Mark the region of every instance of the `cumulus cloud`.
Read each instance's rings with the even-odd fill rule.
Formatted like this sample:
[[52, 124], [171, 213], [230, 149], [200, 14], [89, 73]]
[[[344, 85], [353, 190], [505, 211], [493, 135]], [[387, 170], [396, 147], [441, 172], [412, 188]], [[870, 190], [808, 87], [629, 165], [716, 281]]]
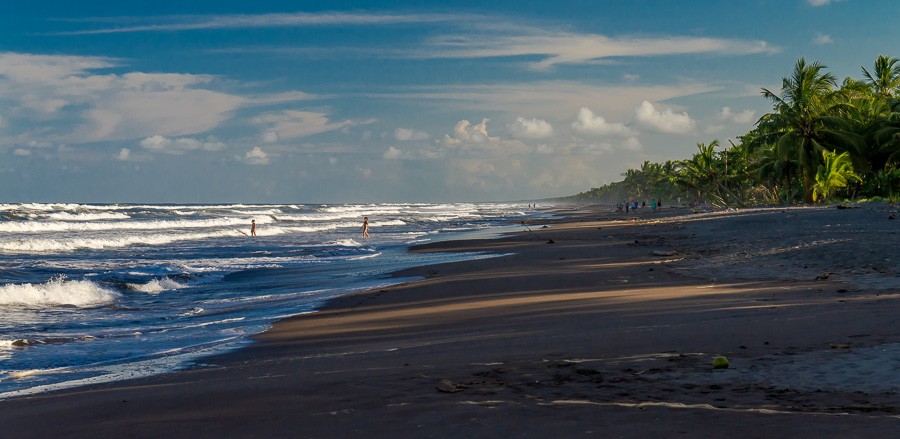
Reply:
[[264, 151], [259, 146], [255, 146], [244, 155], [244, 161], [249, 164], [256, 165], [264, 165], [268, 164], [270, 160], [268, 154]]
[[426, 140], [430, 139], [430, 135], [426, 132], [420, 131], [414, 129], [404, 128], [396, 128], [394, 131], [394, 138], [399, 141], [419, 141]]
[[443, 157], [448, 154], [467, 155], [471, 157], [490, 158], [507, 158], [513, 155], [532, 152], [534, 150], [519, 140], [513, 139], [505, 139], [499, 136], [493, 136], [489, 134], [487, 125], [490, 119], [483, 118], [479, 124], [473, 124], [467, 120], [461, 120], [453, 128], [450, 134], [445, 134], [442, 144], [447, 148], [443, 151], [434, 151], [422, 150], [421, 154], [426, 154], [426, 158], [430, 157], [435, 158]]
[[739, 113], [733, 113], [730, 107], [726, 106], [721, 109], [719, 116], [723, 121], [732, 121], [736, 123], [743, 124], [748, 124], [754, 122], [755, 118], [755, 111], [751, 110], [745, 110]]
[[833, 43], [833, 41], [832, 37], [826, 34], [818, 33], [812, 40], [814, 44], [819, 45], [827, 45]]
[[534, 118], [530, 119], [526, 119], [523, 117], [518, 117], [515, 121], [509, 125], [510, 132], [514, 137], [530, 139], [543, 139], [551, 137], [553, 134], [553, 128], [551, 124], [545, 120]]
[[225, 149], [226, 145], [212, 137], [208, 137], [205, 142], [192, 138], [182, 137], [184, 138], [170, 138], [160, 135], [153, 135], [140, 141], [140, 146], [151, 151], [172, 154], [182, 154], [188, 151], [200, 150], [209, 151], [219, 151]]
[[582, 107], [579, 111], [577, 115], [576, 121], [571, 124], [572, 128], [578, 132], [583, 134], [600, 135], [633, 135], [633, 131], [621, 123], [612, 123], [607, 121], [601, 116], [594, 114], [592, 110], [586, 107]]
[[31, 151], [26, 149], [19, 148], [14, 150], [14, 154], [18, 156], [31, 156], [32, 152]]
[[499, 138], [491, 138], [488, 133], [487, 128], [487, 123], [491, 120], [487, 118], [483, 118], [479, 124], [473, 125], [469, 120], [460, 120], [454, 127], [451, 134], [446, 134], [444, 138], [444, 143], [448, 145], [459, 145], [469, 143], [473, 143], [477, 144], [489, 142], [493, 140], [499, 140]]
[[266, 143], [273, 143], [278, 142], [279, 138], [278, 134], [274, 131], [266, 131], [262, 136], [262, 140]]
[[336, 130], [351, 125], [351, 121], [332, 122], [325, 113], [308, 111], [286, 110], [281, 112], [265, 114], [252, 119], [253, 123], [264, 127], [267, 133], [272, 133], [280, 140], [299, 138]]
[[390, 160], [395, 160], [400, 158], [402, 154], [401, 150], [393, 146], [391, 146], [383, 153], [383, 158]]
[[130, 149], [128, 148], [121, 148], [119, 152], [116, 157], [117, 159], [121, 161], [125, 161], [129, 160], [131, 153]]
[[643, 150], [643, 146], [640, 141], [637, 137], [628, 137], [622, 144], [622, 149], [630, 151], [639, 151]]
[[833, 0], [807, 0], [808, 4], [813, 5], [811, 6], [817, 7], [826, 5], [830, 4]]
[[645, 100], [635, 109], [636, 119], [642, 124], [662, 132], [683, 134], [691, 132], [694, 128], [695, 124], [694, 120], [690, 118], [687, 112], [679, 113], [675, 113], [670, 107], [660, 111], [651, 103]]
[[232, 113], [247, 102], [242, 97], [212, 90], [207, 87], [214, 78], [206, 75], [131, 72], [122, 74], [96, 73], [94, 70], [121, 67], [116, 60], [94, 57], [8, 53], [0, 53], [0, 98], [24, 120], [41, 120], [41, 136], [68, 143], [81, 143], [139, 138], [157, 134], [168, 136], [180, 136], [208, 131], [230, 118]]

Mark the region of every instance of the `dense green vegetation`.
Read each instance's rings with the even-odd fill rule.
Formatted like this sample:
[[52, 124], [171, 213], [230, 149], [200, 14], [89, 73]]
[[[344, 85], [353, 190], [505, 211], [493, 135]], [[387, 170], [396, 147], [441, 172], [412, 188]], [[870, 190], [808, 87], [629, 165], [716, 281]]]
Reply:
[[879, 55], [871, 71], [862, 67], [863, 80], [848, 78], [841, 83], [820, 64], [798, 60], [791, 75], [782, 79], [782, 89], [776, 92], [762, 88], [762, 95], [773, 103], [772, 112], [762, 116], [751, 131], [739, 137], [740, 144], [720, 145], [718, 140], [697, 144], [698, 151], [689, 159], [662, 163], [644, 162], [639, 169], [630, 169], [622, 174], [625, 179], [573, 196], [568, 199], [608, 203], [630, 200], [656, 199], [706, 202], [722, 206], [824, 202], [837, 199], [887, 199], [895, 203], [900, 194], [900, 59]]

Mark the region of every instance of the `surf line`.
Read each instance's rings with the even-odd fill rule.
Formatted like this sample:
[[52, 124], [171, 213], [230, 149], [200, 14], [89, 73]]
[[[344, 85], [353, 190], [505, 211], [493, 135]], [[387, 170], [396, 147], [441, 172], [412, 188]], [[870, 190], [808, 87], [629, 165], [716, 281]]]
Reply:
[[[554, 400], [541, 405], [583, 405], [606, 406], [634, 408], [655, 407], [659, 407], [677, 409], [701, 409], [706, 410], [751, 413], [757, 413], [769, 415], [785, 415], [830, 416], [852, 416], [853, 414], [846, 412], [819, 412], [813, 411], [807, 412], [748, 407], [718, 407], [707, 404], [692, 404], [672, 402], [598, 402], [586, 400]], [[867, 414], [866, 416], [882, 418], [900, 418], [900, 416], [894, 415], [884, 415], [880, 416]]]

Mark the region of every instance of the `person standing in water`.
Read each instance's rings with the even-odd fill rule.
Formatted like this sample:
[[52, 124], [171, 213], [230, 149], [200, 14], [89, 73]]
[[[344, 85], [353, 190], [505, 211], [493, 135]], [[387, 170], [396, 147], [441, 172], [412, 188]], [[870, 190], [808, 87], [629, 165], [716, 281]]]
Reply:
[[256, 236], [256, 226], [255, 219], [251, 221], [251, 228], [250, 233], [251, 231], [251, 236]]
[[364, 217], [363, 228], [362, 226], [363, 236], [366, 238], [370, 237], [368, 232], [369, 226], [368, 217]]

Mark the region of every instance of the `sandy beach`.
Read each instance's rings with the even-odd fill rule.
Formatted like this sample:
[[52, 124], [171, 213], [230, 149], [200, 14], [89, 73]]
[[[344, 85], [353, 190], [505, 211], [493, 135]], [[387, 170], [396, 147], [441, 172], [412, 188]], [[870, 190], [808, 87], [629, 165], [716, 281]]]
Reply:
[[[165, 375], [0, 401], [3, 437], [705, 437], [889, 437], [900, 429], [900, 219], [894, 206], [873, 203], [844, 209], [829, 207], [765, 208], [710, 212], [674, 208], [618, 215], [601, 206], [560, 209], [561, 218], [528, 224], [528, 230], [498, 239], [444, 242], [418, 247], [412, 251], [487, 251], [504, 256], [407, 270], [396, 276], [422, 276], [422, 280], [334, 299], [321, 311], [280, 321], [247, 349], [203, 360], [194, 368]], [[712, 358], [721, 355], [731, 360], [729, 369], [713, 369]]]

